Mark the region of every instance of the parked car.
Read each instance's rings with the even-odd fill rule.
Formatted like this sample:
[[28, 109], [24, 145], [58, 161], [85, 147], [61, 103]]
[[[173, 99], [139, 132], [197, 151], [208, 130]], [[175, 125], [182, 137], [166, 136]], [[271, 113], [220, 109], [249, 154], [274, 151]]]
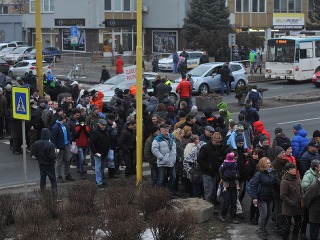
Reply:
[[[197, 67], [189, 71], [187, 74], [191, 76], [194, 82], [193, 89], [192, 93], [199, 94], [203, 93], [207, 93], [215, 91], [219, 91], [221, 87], [221, 75], [218, 73], [224, 63], [220, 62], [211, 62], [213, 63], [208, 63], [200, 65]], [[248, 84], [248, 79], [246, 71], [241, 63], [230, 62], [229, 66], [232, 72], [233, 76], [235, 80], [231, 84], [231, 89], [234, 90], [239, 87], [244, 86]], [[175, 82], [181, 82], [181, 77], [177, 79], [176, 78]]]
[[[53, 62], [54, 59], [56, 61], [54, 62], [59, 62], [61, 58], [61, 54], [59, 49], [55, 47], [46, 47], [42, 49], [43, 60], [47, 62]], [[36, 59], [36, 49], [33, 49], [30, 53], [29, 55], [30, 59]]]
[[5, 73], [3, 74], [8, 74], [9, 68], [10, 66], [7, 62], [0, 58], [0, 72]]
[[28, 58], [29, 53], [35, 48], [33, 47], [30, 46], [26, 47], [18, 47], [11, 52], [11, 53], [6, 55], [3, 59], [8, 63], [10, 64], [14, 64], [24, 59]]
[[28, 43], [24, 41], [11, 41], [9, 44], [12, 46], [18, 47], [27, 46], [28, 46]]
[[[114, 90], [117, 88], [122, 89], [122, 90], [130, 88], [130, 86], [126, 85], [125, 79], [125, 75], [123, 74], [119, 74], [111, 78], [104, 83], [93, 86], [87, 90], [90, 91], [94, 90], [103, 92], [104, 96], [103, 100], [104, 106], [105, 107], [106, 107], [115, 93]], [[158, 74], [153, 72], [144, 72], [144, 75], [149, 82], [149, 87], [148, 91], [153, 91], [152, 87], [152, 83]], [[170, 99], [176, 103], [179, 97], [175, 91], [175, 89], [177, 85], [178, 84], [174, 83], [172, 85], [173, 90], [170, 94]], [[80, 92], [80, 95], [82, 95], [82, 92]]]
[[320, 71], [318, 71], [313, 75], [312, 79], [312, 83], [318, 88], [320, 87]]
[[[14, 65], [15, 66], [10, 67], [8, 74], [11, 77], [18, 77], [16, 76], [25, 77], [31, 70], [33, 73], [33, 75], [36, 75], [36, 60], [23, 60]], [[47, 62], [43, 61], [43, 73], [51, 72], [51, 66]]]
[[[200, 61], [200, 57], [204, 54], [203, 53], [202, 51], [185, 51], [189, 54], [189, 58], [187, 60], [187, 68], [190, 69], [191, 69], [198, 66]], [[159, 60], [159, 65], [158, 63], [159, 69], [159, 70], [164, 71], [172, 71], [173, 59], [172, 54], [166, 58], [163, 58]], [[182, 51], [178, 51], [177, 53], [179, 57]]]
[[2, 48], [4, 49], [0, 50], [0, 58], [4, 58], [6, 55], [11, 53], [16, 47], [5, 47], [7, 48]]
[[0, 43], [0, 50], [1, 50], [8, 47], [16, 47], [16, 45], [11, 43]]

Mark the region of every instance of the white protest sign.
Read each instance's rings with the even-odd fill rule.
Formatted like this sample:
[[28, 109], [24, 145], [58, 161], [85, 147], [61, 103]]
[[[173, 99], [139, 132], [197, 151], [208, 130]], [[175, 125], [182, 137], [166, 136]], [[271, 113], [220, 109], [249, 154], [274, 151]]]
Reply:
[[125, 77], [125, 81], [127, 86], [131, 86], [136, 84], [136, 65], [132, 65], [132, 66], [125, 67], [123, 68]]

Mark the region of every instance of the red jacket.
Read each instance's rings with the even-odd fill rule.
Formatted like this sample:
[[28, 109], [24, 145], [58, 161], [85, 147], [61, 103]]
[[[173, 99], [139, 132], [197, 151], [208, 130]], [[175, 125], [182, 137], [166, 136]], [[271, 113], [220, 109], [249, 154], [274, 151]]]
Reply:
[[185, 79], [182, 79], [182, 80], [179, 84], [176, 89], [176, 92], [179, 94], [180, 98], [189, 98], [189, 96], [192, 90], [192, 86], [191, 86], [190, 82]]
[[270, 135], [264, 127], [263, 122], [261, 121], [256, 121], [253, 125], [253, 126], [255, 129], [254, 133], [254, 137], [259, 137], [257, 136], [261, 133], [267, 136], [268, 138], [268, 145], [270, 145]]
[[123, 67], [124, 63], [120, 56], [118, 56], [118, 59], [116, 61], [116, 73], [118, 74], [122, 74], [123, 72]]
[[77, 125], [75, 128], [75, 132], [74, 135], [76, 139], [76, 146], [79, 147], [88, 147], [89, 145], [89, 141], [90, 127], [86, 125], [85, 126], [86, 133], [82, 130], [82, 126], [81, 125]]
[[97, 98], [93, 98], [91, 102], [89, 102], [93, 105], [95, 105], [99, 107], [99, 111], [102, 112], [103, 108], [103, 103], [102, 98], [103, 100], [104, 94], [102, 92], [98, 91], [98, 96]]

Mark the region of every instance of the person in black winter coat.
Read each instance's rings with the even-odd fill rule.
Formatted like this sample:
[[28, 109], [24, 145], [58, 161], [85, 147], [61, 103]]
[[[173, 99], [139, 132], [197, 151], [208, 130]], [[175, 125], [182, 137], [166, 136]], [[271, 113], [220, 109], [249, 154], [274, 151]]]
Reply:
[[221, 74], [221, 93], [220, 93], [223, 97], [224, 93], [224, 89], [225, 85], [227, 89], [227, 95], [231, 94], [230, 93], [230, 83], [229, 85], [230, 79], [230, 75], [231, 71], [227, 63], [225, 63], [219, 71], [219, 74]]
[[264, 157], [259, 162], [257, 166], [258, 171], [254, 175], [251, 186], [251, 195], [253, 204], [258, 207], [260, 215], [258, 222], [258, 234], [261, 239], [267, 239], [266, 225], [271, 215], [272, 209], [272, 203], [274, 195], [274, 186], [276, 182], [276, 178], [271, 166], [271, 162], [268, 158]]
[[247, 104], [241, 109], [240, 113], [243, 113], [245, 116], [245, 121], [251, 125], [252, 127], [254, 123], [254, 122], [259, 121], [260, 117], [257, 110], [256, 109], [252, 107], [252, 102], [253, 101], [249, 100], [245, 103]]
[[35, 156], [39, 164], [40, 174], [40, 188], [41, 190], [45, 190], [46, 186], [46, 177], [48, 176], [51, 183], [52, 190], [53, 196], [55, 199], [57, 196], [57, 183], [55, 171], [55, 163], [56, 157], [54, 144], [49, 141], [50, 139], [50, 130], [44, 127], [41, 131], [41, 140], [38, 140], [35, 144], [34, 148]]
[[320, 159], [320, 154], [318, 153], [319, 147], [318, 143], [314, 141], [310, 141], [307, 150], [301, 157], [299, 161], [300, 165], [300, 176], [302, 179], [306, 171], [310, 168], [312, 160], [319, 159]]
[[92, 132], [90, 137], [89, 142], [90, 149], [94, 157], [95, 162], [95, 166], [96, 182], [98, 186], [98, 187], [103, 188], [105, 185], [102, 180], [106, 163], [108, 152], [110, 148], [110, 144], [109, 135], [106, 129], [107, 121], [103, 119], [99, 119], [98, 122], [96, 129]]
[[201, 171], [203, 175], [204, 195], [205, 200], [213, 204], [216, 196], [216, 181], [218, 180], [219, 172], [219, 168], [222, 162], [223, 162], [223, 158], [225, 153], [225, 148], [222, 144], [222, 138], [220, 133], [216, 132], [212, 135], [211, 142], [201, 147], [198, 158], [198, 162]]
[[[257, 149], [255, 149], [252, 154], [252, 157], [250, 154], [248, 157], [248, 161], [246, 164], [245, 168], [246, 180], [249, 182], [253, 177], [257, 171], [257, 165], [259, 161], [263, 156], [263, 154], [261, 150]], [[250, 211], [250, 221], [253, 225], [257, 225], [258, 223], [259, 213], [258, 208], [254, 205], [252, 201], [251, 200]]]
[[105, 65], [103, 65], [102, 68], [101, 76], [100, 81], [100, 83], [103, 83], [107, 81], [107, 80], [111, 78], [109, 71], [107, 70]]
[[159, 61], [157, 57], [158, 56], [155, 56], [152, 62], [152, 71], [157, 73], [159, 70], [159, 65], [158, 67]]
[[135, 173], [136, 165], [135, 155], [136, 143], [136, 135], [135, 131], [136, 127], [136, 122], [135, 120], [131, 120], [126, 123], [126, 125], [122, 130], [119, 137], [118, 141], [119, 147], [125, 162], [126, 167], [125, 172], [125, 176], [128, 177]]
[[163, 78], [161, 79], [161, 83], [156, 86], [155, 90], [156, 96], [159, 102], [162, 102], [165, 97], [164, 95], [167, 94], [169, 95], [172, 89], [172, 87], [171, 86], [166, 84], [167, 79]]

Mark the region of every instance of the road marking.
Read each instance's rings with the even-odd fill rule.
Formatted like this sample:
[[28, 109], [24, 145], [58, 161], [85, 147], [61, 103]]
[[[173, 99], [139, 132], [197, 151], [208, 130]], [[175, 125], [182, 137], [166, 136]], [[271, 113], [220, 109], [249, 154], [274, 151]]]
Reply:
[[281, 125], [293, 123], [300, 122], [304, 122], [309, 121], [316, 120], [320, 119], [320, 117], [316, 118], [314, 118], [299, 120], [291, 121], [279, 123], [277, 123], [275, 124]]

